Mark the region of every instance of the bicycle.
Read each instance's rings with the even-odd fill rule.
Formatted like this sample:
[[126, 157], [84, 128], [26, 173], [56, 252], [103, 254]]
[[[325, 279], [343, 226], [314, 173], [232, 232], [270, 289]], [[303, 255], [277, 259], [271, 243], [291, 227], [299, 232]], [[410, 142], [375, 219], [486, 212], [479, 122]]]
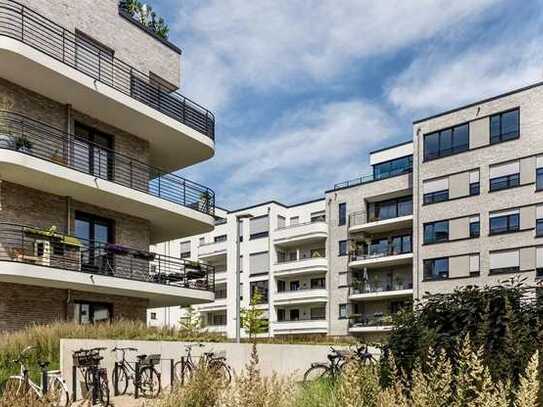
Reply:
[[[29, 352], [37, 348], [29, 346], [22, 351], [19, 356], [13, 363], [20, 365], [20, 371], [19, 375], [10, 376], [3, 386], [5, 390], [13, 393], [18, 397], [23, 397], [29, 393], [33, 394], [38, 400], [48, 401], [53, 407], [69, 407], [71, 403], [67, 387], [61, 372], [59, 371], [47, 371], [47, 386], [35, 384], [29, 376], [29, 370], [26, 366], [25, 361]], [[38, 362], [42, 372], [46, 371], [48, 364], [45, 360]]]
[[337, 350], [332, 347], [330, 347], [331, 352], [327, 355], [328, 363], [312, 363], [310, 368], [305, 372], [303, 382], [308, 383], [317, 380], [334, 380], [340, 376], [342, 372], [343, 364], [345, 363], [348, 352]]
[[73, 352], [74, 364], [79, 370], [83, 376], [86, 390], [85, 400], [90, 398], [93, 405], [106, 407], [110, 405], [110, 395], [108, 375], [106, 369], [100, 367], [100, 363], [103, 359], [100, 353], [107, 349], [98, 347], [97, 348], [83, 349]]
[[[232, 369], [226, 362], [226, 357], [224, 356], [217, 355], [213, 352], [204, 352], [200, 362], [204, 367], [208, 369], [219, 378], [227, 385], [231, 383], [232, 379]], [[176, 363], [174, 366], [175, 377], [177, 381], [184, 383], [190, 380], [198, 368], [192, 357], [192, 351], [193, 347], [205, 347], [205, 345], [199, 343], [194, 345], [185, 345], [186, 356]]]
[[111, 352], [121, 352], [122, 356], [120, 361], [118, 361], [113, 374], [115, 378], [114, 382], [116, 394], [125, 395], [128, 389], [129, 380], [133, 382], [139, 393], [148, 398], [157, 398], [161, 390], [161, 375], [155, 367], [160, 361], [160, 355], [137, 355], [138, 363], [134, 366], [126, 360], [126, 352], [137, 352], [138, 348], [128, 347], [114, 347]]

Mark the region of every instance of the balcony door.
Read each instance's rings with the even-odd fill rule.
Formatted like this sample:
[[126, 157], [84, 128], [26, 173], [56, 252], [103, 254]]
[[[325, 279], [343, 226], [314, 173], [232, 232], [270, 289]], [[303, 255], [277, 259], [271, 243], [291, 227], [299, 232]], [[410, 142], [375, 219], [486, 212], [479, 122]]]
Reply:
[[112, 259], [104, 252], [104, 245], [107, 243], [113, 243], [113, 221], [108, 219], [81, 212], [76, 212], [75, 217], [75, 236], [81, 240], [83, 246], [82, 255], [82, 267], [98, 271], [103, 271], [107, 274], [113, 274], [113, 266]]
[[113, 156], [112, 152], [113, 144], [112, 137], [95, 129], [76, 122], [75, 125], [75, 137], [73, 149], [73, 164], [76, 169], [82, 172], [107, 180], [113, 180]]

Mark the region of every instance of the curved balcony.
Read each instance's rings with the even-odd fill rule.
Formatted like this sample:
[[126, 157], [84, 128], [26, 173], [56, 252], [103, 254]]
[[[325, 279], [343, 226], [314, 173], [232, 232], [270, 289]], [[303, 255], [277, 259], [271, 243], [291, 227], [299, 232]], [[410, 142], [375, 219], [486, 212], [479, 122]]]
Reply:
[[328, 302], [328, 292], [326, 288], [316, 288], [314, 289], [308, 289], [290, 290], [278, 292], [274, 294], [273, 300], [275, 305], [305, 304]]
[[276, 229], [274, 236], [274, 244], [278, 246], [286, 246], [306, 244], [321, 241], [326, 239], [328, 235], [328, 227], [326, 221], [313, 221], [315, 222], [300, 223]]
[[288, 321], [276, 321], [272, 322], [272, 327], [274, 334], [307, 334], [328, 333], [328, 323], [326, 319], [298, 319], [300, 320]]
[[209, 158], [214, 154], [215, 118], [211, 112], [177, 92], [169, 92], [151, 79], [150, 75], [140, 71], [114, 56], [113, 51], [107, 52], [91, 44], [78, 35], [13, 0], [0, 0], [0, 76], [12, 82], [64, 104], [71, 104], [74, 109], [149, 141], [153, 161], [170, 172]]
[[272, 269], [275, 277], [288, 276], [293, 276], [305, 274], [311, 274], [326, 273], [328, 269], [328, 261], [326, 257], [314, 257], [312, 258], [307, 258], [294, 261], [287, 261], [274, 264]]
[[148, 299], [151, 307], [171, 305], [184, 305], [211, 302], [214, 298], [214, 268], [208, 265], [113, 244], [81, 240], [76, 237], [58, 233], [54, 229], [44, 230], [33, 226], [5, 223], [0, 223], [0, 261], [4, 263], [0, 269], [0, 281], [5, 282], [83, 291]]
[[32, 188], [62, 196], [70, 196], [79, 201], [149, 220], [151, 224], [151, 238], [153, 243], [180, 237], [181, 234], [190, 235], [207, 232], [213, 229], [213, 217], [215, 206], [214, 192], [206, 187], [173, 174], [168, 174], [139, 161], [92, 143], [81, 140], [72, 135], [16, 113], [0, 112], [0, 167], [3, 179]]

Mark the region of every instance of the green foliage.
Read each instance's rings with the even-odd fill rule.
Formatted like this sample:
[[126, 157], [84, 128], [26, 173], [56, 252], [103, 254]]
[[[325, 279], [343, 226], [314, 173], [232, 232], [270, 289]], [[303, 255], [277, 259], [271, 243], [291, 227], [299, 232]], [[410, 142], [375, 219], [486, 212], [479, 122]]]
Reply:
[[198, 335], [202, 332], [201, 325], [201, 317], [199, 312], [191, 305], [187, 310], [186, 316], [181, 318], [179, 322], [182, 329], [186, 332], [194, 335]]
[[160, 37], [164, 39], [168, 39], [169, 28], [162, 17], [158, 17], [156, 13], [151, 9], [153, 8], [137, 0], [122, 0], [119, 4], [121, 8], [128, 12], [132, 17], [148, 28]]
[[[395, 325], [388, 342], [388, 348], [396, 360], [401, 370], [411, 372], [415, 365], [415, 361], [427, 359], [428, 349], [443, 350], [451, 359], [455, 354], [455, 350], [468, 335], [474, 349], [481, 349], [480, 357], [486, 365], [493, 380], [511, 381], [515, 382], [526, 367], [531, 356], [538, 349], [538, 311], [541, 307], [533, 298], [527, 295], [527, 287], [519, 280], [513, 279], [503, 282], [500, 286], [482, 288], [471, 286], [460, 288], [449, 294], [426, 295], [413, 311], [405, 311], [396, 317]], [[458, 368], [458, 364], [454, 363], [453, 368]]]
[[251, 299], [249, 308], [240, 310], [240, 321], [241, 325], [249, 335], [249, 340], [251, 341], [255, 338], [257, 334], [264, 332], [266, 327], [268, 326], [268, 322], [263, 318], [264, 311], [257, 306], [262, 303], [262, 294], [257, 290], [255, 290]]

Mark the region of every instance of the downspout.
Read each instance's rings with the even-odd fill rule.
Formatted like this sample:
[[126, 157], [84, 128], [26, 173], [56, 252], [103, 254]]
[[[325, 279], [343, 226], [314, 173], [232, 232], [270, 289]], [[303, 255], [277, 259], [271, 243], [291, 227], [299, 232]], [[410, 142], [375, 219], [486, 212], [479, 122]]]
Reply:
[[415, 184], [414, 189], [414, 200], [413, 204], [416, 215], [414, 218], [414, 234], [416, 234], [416, 242], [413, 266], [414, 282], [415, 280], [417, 285], [416, 294], [416, 300], [420, 300], [420, 293], [422, 280], [419, 280], [420, 238], [419, 227], [420, 211], [421, 205], [419, 205], [420, 197], [420, 179], [419, 181], [421, 164], [420, 162], [421, 156], [420, 136], [419, 135], [422, 129], [418, 128], [415, 133], [416, 150], [414, 151], [416, 156], [416, 164], [413, 169], [413, 183]]

